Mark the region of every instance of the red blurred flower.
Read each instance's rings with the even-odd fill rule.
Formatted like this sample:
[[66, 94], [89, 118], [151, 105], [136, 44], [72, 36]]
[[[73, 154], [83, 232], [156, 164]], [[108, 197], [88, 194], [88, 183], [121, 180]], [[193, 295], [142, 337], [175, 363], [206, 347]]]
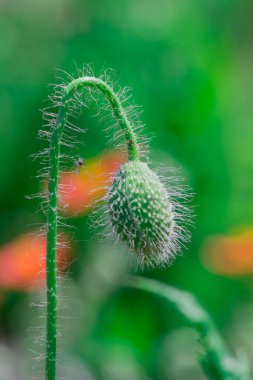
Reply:
[[[23, 291], [39, 289], [45, 285], [46, 262], [45, 258], [46, 252], [46, 237], [35, 233], [25, 234], [18, 237], [9, 243], [0, 247], [0, 288], [7, 290], [14, 290]], [[70, 248], [68, 248], [63, 244], [57, 250], [57, 266], [58, 270], [63, 269], [66, 267], [70, 254]], [[58, 239], [62, 242], [67, 240], [66, 236], [62, 236]]]
[[83, 166], [76, 171], [61, 173], [59, 179], [59, 200], [58, 202], [61, 209], [66, 214], [80, 214], [88, 212], [94, 201], [104, 195], [105, 191], [104, 187], [110, 183], [114, 173], [118, 170], [120, 165], [126, 160], [124, 156], [115, 150], [114, 152], [106, 153], [88, 162], [84, 162]]
[[211, 271], [226, 276], [235, 276], [248, 274], [253, 272], [253, 229], [248, 229], [233, 235], [223, 236], [214, 236], [207, 239], [203, 245], [201, 252], [201, 258], [204, 265]]

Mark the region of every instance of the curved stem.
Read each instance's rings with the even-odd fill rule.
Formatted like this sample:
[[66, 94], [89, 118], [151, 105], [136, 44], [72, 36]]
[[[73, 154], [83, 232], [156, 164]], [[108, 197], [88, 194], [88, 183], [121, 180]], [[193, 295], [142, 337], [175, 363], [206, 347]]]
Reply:
[[153, 280], [141, 277], [133, 277], [126, 278], [124, 285], [130, 287], [152, 293], [164, 299], [183, 317], [187, 324], [193, 326], [199, 334], [200, 340], [204, 350], [204, 354], [200, 361], [203, 369], [207, 376], [211, 380], [248, 380], [250, 379], [248, 366], [244, 359], [240, 361], [235, 358], [229, 353], [227, 348], [223, 342], [214, 324], [206, 311], [202, 308], [191, 294]]
[[46, 371], [45, 376], [46, 380], [55, 380], [56, 352], [57, 316], [56, 256], [57, 230], [57, 209], [58, 187], [59, 158], [62, 133], [66, 123], [68, 114], [69, 102], [74, 92], [85, 87], [93, 87], [101, 91], [109, 102], [121, 128], [123, 129], [128, 145], [128, 152], [129, 160], [139, 160], [139, 151], [136, 136], [132, 127], [117, 95], [109, 85], [100, 79], [93, 77], [81, 77], [72, 81], [64, 88], [60, 107], [56, 124], [52, 132], [50, 144], [50, 162], [48, 184], [48, 196], [49, 204], [47, 222], [47, 246], [46, 265], [47, 273], [46, 277], [47, 287], [47, 321], [46, 344]]

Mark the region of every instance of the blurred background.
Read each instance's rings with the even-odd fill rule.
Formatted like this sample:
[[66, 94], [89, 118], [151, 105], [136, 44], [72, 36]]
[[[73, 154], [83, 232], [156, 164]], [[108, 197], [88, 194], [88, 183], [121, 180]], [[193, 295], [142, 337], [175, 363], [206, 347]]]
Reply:
[[[28, 199], [29, 195], [38, 193], [46, 184], [35, 176], [41, 165], [40, 159], [34, 160], [29, 157], [47, 146], [36, 137], [43, 123], [41, 110], [48, 104], [46, 100], [51, 89], [48, 84], [57, 82], [56, 76], [67, 77], [55, 70], [61, 69], [73, 75], [87, 63], [97, 76], [109, 67], [120, 85], [130, 87], [134, 102], [142, 106], [141, 119], [146, 126], [144, 134], [149, 137], [150, 158], [164, 167], [177, 167], [195, 194], [193, 204], [196, 216], [190, 244], [171, 266], [164, 269], [146, 270], [141, 274], [192, 292], [212, 317], [234, 353], [245, 352], [251, 362], [253, 358], [253, 302], [253, 188], [252, 129], [253, 3], [249, 0], [194, 0], [190, 1], [140, 0], [43, 0], [0, 0], [0, 121], [0, 171], [1, 175], [0, 202], [0, 380], [22, 380], [26, 378], [43, 378], [44, 319], [43, 314], [43, 279], [45, 239], [40, 229], [46, 218], [40, 208], [40, 198]], [[196, 360], [197, 353], [195, 333], [183, 325], [182, 320], [161, 301], [150, 295], [120, 287], [120, 281], [126, 273], [135, 273], [119, 251], [104, 244], [99, 244], [89, 228], [89, 215], [91, 210], [92, 190], [106, 181], [109, 172], [116, 169], [124, 157], [107, 144], [103, 124], [95, 116], [95, 107], [92, 103], [74, 123], [88, 131], [82, 138], [84, 142], [74, 154], [85, 159], [80, 172], [66, 173], [61, 179], [62, 183], [71, 184], [73, 190], [62, 200], [69, 227], [61, 226], [61, 236], [68, 244], [59, 250], [59, 266], [69, 264], [60, 286], [59, 337], [59, 375], [66, 379], [157, 380], [206, 379]], [[68, 168], [74, 169], [71, 161]]]

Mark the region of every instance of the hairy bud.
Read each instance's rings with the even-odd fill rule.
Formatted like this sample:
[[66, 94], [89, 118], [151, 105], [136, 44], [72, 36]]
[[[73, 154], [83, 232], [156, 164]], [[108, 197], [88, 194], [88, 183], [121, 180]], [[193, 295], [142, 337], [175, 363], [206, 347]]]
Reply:
[[174, 257], [176, 243], [174, 242], [176, 233], [175, 210], [172, 200], [164, 185], [156, 173], [148, 167], [146, 163], [138, 161], [129, 161], [120, 167], [114, 178], [113, 182], [109, 189], [107, 199], [110, 219], [114, 232], [121, 240], [126, 242], [135, 256], [139, 264], [159, 264], [168, 261]]

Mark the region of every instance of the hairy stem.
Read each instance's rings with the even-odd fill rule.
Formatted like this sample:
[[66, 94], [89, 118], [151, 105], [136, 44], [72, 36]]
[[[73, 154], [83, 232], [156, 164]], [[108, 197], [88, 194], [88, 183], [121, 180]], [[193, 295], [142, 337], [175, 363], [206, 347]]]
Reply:
[[114, 115], [118, 121], [119, 125], [123, 130], [125, 135], [128, 147], [128, 152], [129, 160], [139, 160], [139, 151], [136, 136], [117, 95], [110, 86], [99, 78], [91, 77], [80, 77], [69, 83], [63, 90], [63, 92], [57, 120], [51, 135], [50, 146], [50, 163], [48, 183], [48, 195], [49, 205], [47, 223], [48, 221], [47, 232], [47, 249], [46, 262], [47, 274], [46, 278], [47, 286], [47, 321], [46, 344], [46, 367], [45, 376], [46, 380], [55, 380], [56, 366], [56, 349], [57, 327], [57, 294], [56, 271], [56, 255], [57, 233], [57, 212], [58, 190], [59, 157], [60, 153], [60, 144], [63, 131], [67, 120], [69, 105], [72, 96], [75, 91], [88, 87], [92, 87], [102, 92], [110, 104], [112, 108]]
[[200, 306], [196, 300], [191, 294], [153, 280], [140, 277], [128, 277], [124, 283], [126, 286], [146, 291], [154, 294], [164, 299], [183, 317], [187, 324], [193, 326], [199, 334], [201, 345], [202, 343], [204, 354], [200, 361], [203, 369], [207, 376], [211, 380], [249, 380], [250, 378], [247, 364], [244, 360], [240, 361], [233, 357], [228, 351], [211, 319], [205, 310]]

